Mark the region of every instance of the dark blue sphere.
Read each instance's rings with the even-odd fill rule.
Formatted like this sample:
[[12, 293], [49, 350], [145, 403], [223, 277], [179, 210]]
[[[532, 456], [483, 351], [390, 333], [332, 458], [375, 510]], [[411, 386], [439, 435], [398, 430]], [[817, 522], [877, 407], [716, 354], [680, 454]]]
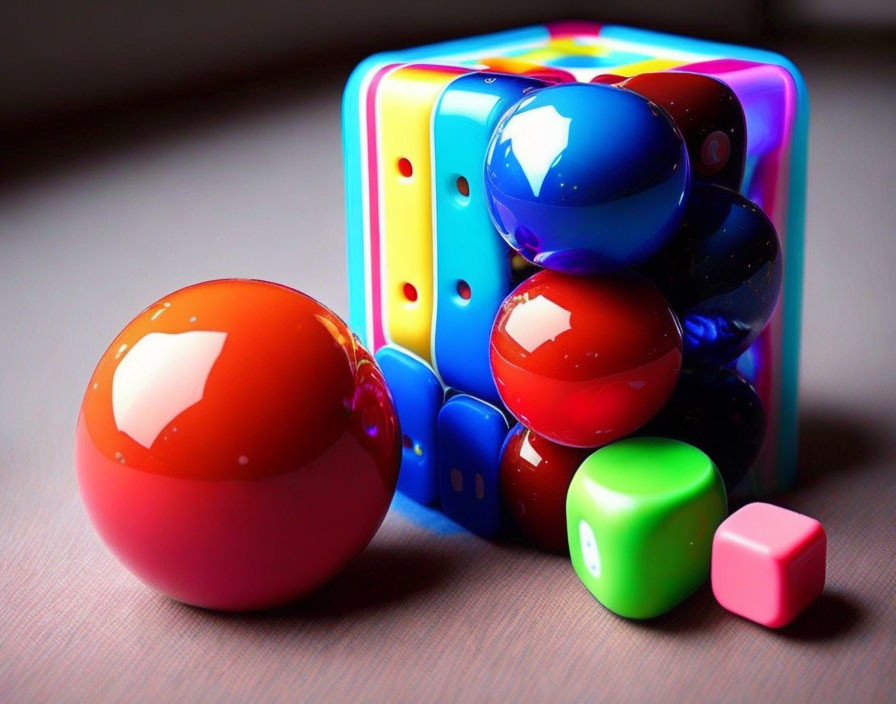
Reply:
[[645, 261], [669, 240], [682, 218], [690, 182], [690, 169], [685, 141], [666, 113], [641, 95], [608, 85], [571, 83], [544, 88], [522, 99], [503, 117], [492, 137], [486, 156], [485, 183], [491, 217], [503, 238], [529, 262], [561, 272], [581, 275], [604, 274]]
[[695, 184], [682, 225], [670, 243], [644, 266], [643, 270], [662, 290], [682, 324], [685, 363], [690, 365], [703, 363], [724, 364], [737, 358], [760, 334], [773, 312], [781, 289], [782, 265], [779, 240], [775, 228], [761, 208], [738, 193], [717, 185]]
[[760, 451], [765, 434], [767, 419], [762, 403], [755, 389], [737, 372], [728, 368], [707, 367], [691, 370], [682, 370], [678, 383], [671, 397], [660, 413], [638, 432], [639, 435], [668, 437], [692, 444], [705, 452], [717, 465], [729, 493], [734, 489], [753, 465]]

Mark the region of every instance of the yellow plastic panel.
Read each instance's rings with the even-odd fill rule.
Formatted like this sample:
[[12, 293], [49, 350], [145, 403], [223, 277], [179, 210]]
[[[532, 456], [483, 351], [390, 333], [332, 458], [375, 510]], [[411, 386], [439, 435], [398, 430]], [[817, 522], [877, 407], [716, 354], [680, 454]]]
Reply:
[[383, 204], [381, 218], [385, 264], [383, 298], [387, 313], [387, 330], [392, 342], [409, 350], [431, 363], [431, 335], [433, 308], [433, 251], [430, 134], [432, 108], [445, 86], [457, 77], [456, 73], [418, 68], [404, 67], [390, 73], [382, 80], [377, 97], [379, 134], [379, 176]]
[[608, 72], [628, 77], [645, 73], [656, 72], [660, 72], [673, 69], [686, 63], [686, 61], [675, 59], [655, 58], [615, 68]]

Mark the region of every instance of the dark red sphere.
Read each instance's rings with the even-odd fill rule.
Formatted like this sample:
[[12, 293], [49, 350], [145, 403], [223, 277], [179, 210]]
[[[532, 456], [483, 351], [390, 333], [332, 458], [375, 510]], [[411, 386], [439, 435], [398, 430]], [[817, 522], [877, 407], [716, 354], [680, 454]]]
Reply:
[[659, 290], [645, 278], [631, 272], [604, 278], [572, 277], [544, 269], [521, 284], [502, 303], [493, 326], [490, 343], [491, 369], [502, 401], [520, 422], [551, 441], [574, 447], [597, 447], [632, 433], [661, 409], [675, 387], [681, 365], [682, 343], [679, 323]]
[[656, 73], [644, 73], [630, 78], [617, 85], [646, 97], [667, 111], [681, 132], [687, 145], [692, 172], [696, 179], [718, 184], [737, 190], [742, 180], [746, 157], [746, 120], [740, 100], [728, 85], [713, 77], [685, 72], [669, 71]]
[[620, 83], [626, 80], [625, 76], [613, 74], [600, 74], [591, 79], [591, 83], [612, 85]]
[[288, 287], [258, 281], [226, 280], [190, 286], [157, 301], [126, 326], [103, 355], [87, 387], [77, 425], [75, 454], [80, 492], [96, 529], [120, 560], [144, 582], [182, 602], [215, 609], [240, 610], [274, 607], [302, 596], [330, 579], [367, 545], [385, 516], [395, 488], [400, 457], [400, 433], [393, 405], [380, 370], [342, 320], [318, 302]]
[[569, 485], [578, 467], [593, 451], [589, 448], [573, 448], [553, 443], [518, 423], [505, 440], [499, 473], [500, 491], [505, 508], [523, 535], [535, 545], [545, 550], [560, 553], [568, 552], [566, 517], [566, 498]]

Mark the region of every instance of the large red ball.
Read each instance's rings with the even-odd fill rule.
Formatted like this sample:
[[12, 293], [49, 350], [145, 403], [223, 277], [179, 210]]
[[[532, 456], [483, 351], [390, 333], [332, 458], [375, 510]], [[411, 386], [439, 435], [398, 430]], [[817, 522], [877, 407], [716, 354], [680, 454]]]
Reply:
[[575, 277], [544, 270], [527, 279], [505, 299], [494, 322], [490, 343], [491, 367], [500, 397], [515, 417], [529, 428], [555, 442], [574, 447], [597, 447], [637, 430], [662, 408], [675, 386], [681, 366], [682, 342], [679, 323], [659, 290], [646, 279], [631, 272], [604, 278]]
[[560, 553], [568, 552], [566, 512], [566, 500], [568, 488], [577, 469], [592, 452], [591, 448], [576, 448], [560, 445], [548, 440], [518, 423], [508, 435], [503, 447], [499, 474], [501, 496], [507, 511], [525, 537], [542, 549]]
[[271, 607], [296, 599], [330, 579], [367, 545], [383, 519], [394, 492], [400, 458], [400, 433], [393, 405], [380, 370], [342, 320], [318, 302], [290, 288], [260, 281], [224, 280], [190, 286], [157, 301], [128, 324], [105, 352], [88, 384], [77, 425], [75, 456], [80, 491], [93, 523], [109, 547], [142, 581], [182, 602], [216, 609], [241, 610]]

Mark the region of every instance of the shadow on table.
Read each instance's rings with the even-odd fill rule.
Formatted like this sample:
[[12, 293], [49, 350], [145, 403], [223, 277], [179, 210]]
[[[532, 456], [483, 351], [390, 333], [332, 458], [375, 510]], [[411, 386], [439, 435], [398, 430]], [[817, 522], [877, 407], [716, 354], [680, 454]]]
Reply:
[[715, 600], [708, 582], [683, 602], [666, 613], [655, 618], [641, 621], [630, 620], [619, 617], [621, 622], [646, 630], [677, 635], [690, 633], [709, 632], [730, 616]]
[[459, 556], [434, 546], [416, 546], [381, 544], [373, 544], [362, 553], [336, 578], [307, 597], [285, 607], [252, 613], [233, 613], [212, 611], [185, 605], [177, 606], [223, 620], [244, 623], [295, 625], [299, 621], [318, 625], [336, 621], [345, 617], [366, 613], [377, 614], [394, 607], [406, 608], [416, 599], [444, 587], [454, 576], [462, 573]]
[[860, 469], [871, 461], [886, 453], [888, 444], [882, 434], [879, 420], [870, 415], [860, 416], [851, 410], [830, 406], [808, 405], [801, 409], [799, 418], [800, 428], [798, 445], [799, 459], [797, 484], [794, 490], [798, 492], [800, 488], [816, 484], [829, 474]]
[[865, 614], [857, 602], [844, 593], [829, 589], [812, 605], [792, 623], [776, 632], [785, 638], [797, 641], [828, 641], [843, 637], [860, 625], [865, 619]]
[[740, 624], [771, 636], [802, 642], [823, 642], [836, 640], [844, 637], [860, 625], [865, 619], [864, 611], [856, 601], [843, 592], [829, 588], [803, 613], [792, 623], [780, 629], [770, 629], [738, 617], [728, 612], [716, 602], [708, 583], [681, 604], [665, 614], [656, 618], [643, 621], [635, 621], [619, 618], [623, 622], [645, 630], [678, 635], [711, 631], [722, 624], [734, 619]]
[[291, 607], [289, 611], [306, 618], [337, 618], [362, 610], [379, 610], [393, 605], [404, 607], [412, 600], [440, 589], [462, 572], [459, 556], [432, 546], [381, 545], [369, 546], [335, 581]]

